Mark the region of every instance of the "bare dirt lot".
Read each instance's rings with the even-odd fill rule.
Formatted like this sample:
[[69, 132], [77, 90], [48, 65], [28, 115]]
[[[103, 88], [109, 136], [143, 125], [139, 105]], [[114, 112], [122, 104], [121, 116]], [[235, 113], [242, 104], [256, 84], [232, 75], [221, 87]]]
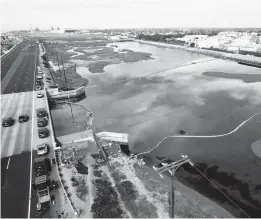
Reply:
[[[54, 129], [56, 137], [62, 136], [82, 131], [86, 130], [87, 126], [85, 117], [86, 111], [81, 107], [79, 107], [75, 105], [71, 105], [71, 106], [71, 110], [68, 104], [64, 104], [62, 105], [60, 104], [54, 108], [52, 108], [51, 113], [53, 121]], [[72, 114], [71, 111], [72, 108]]]

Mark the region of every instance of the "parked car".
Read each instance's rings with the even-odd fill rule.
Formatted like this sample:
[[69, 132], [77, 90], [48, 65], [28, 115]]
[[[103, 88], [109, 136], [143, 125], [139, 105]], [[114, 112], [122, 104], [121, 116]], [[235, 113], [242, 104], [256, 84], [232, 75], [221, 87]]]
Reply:
[[44, 127], [48, 124], [48, 120], [45, 118], [38, 118], [37, 121], [37, 126], [40, 127]]
[[47, 114], [47, 113], [45, 109], [43, 108], [40, 108], [36, 109], [37, 116], [38, 118], [42, 118], [48, 115]]
[[12, 126], [15, 122], [15, 120], [11, 117], [5, 117], [3, 118], [2, 119], [2, 125], [3, 127], [7, 127]]
[[19, 123], [27, 122], [29, 120], [29, 116], [26, 114], [22, 115], [20, 115], [18, 119]]
[[42, 86], [38, 85], [35, 87], [35, 90], [42, 90]]
[[50, 88], [58, 88], [57, 85], [52, 85], [50, 86], [48, 87]]
[[38, 145], [37, 146], [37, 154], [38, 156], [45, 155], [48, 153], [49, 149], [49, 145], [45, 143], [42, 144]]
[[39, 138], [45, 138], [49, 136], [49, 130], [46, 128], [39, 128], [38, 130], [38, 134]]
[[40, 92], [37, 93], [37, 98], [41, 98], [44, 97], [44, 94]]
[[37, 77], [37, 79], [43, 79], [43, 76], [38, 74]]
[[43, 84], [43, 82], [41, 80], [37, 79], [36, 84], [38, 86], [44, 85]]

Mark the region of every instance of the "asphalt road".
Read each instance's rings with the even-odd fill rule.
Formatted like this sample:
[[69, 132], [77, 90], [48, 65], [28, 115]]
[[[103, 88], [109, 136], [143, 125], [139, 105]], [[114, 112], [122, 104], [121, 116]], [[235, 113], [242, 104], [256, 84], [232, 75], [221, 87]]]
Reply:
[[30, 179], [30, 161], [31, 153], [22, 153], [22, 154], [10, 157], [10, 161], [8, 163], [9, 157], [1, 159], [1, 218], [23, 218], [27, 217], [29, 193]]
[[28, 41], [23, 41], [15, 47], [11, 52], [7, 54], [2, 58], [1, 59], [1, 80], [3, 79], [7, 72], [11, 67], [12, 65], [15, 61], [24, 47], [25, 48], [26, 44], [27, 46]]
[[[1, 159], [1, 209], [1, 218], [24, 218], [28, 217], [29, 192], [30, 186], [31, 152], [21, 153], [23, 151], [31, 150], [32, 122], [32, 110], [34, 110], [33, 101], [33, 94], [35, 73], [37, 52], [37, 46], [25, 48], [27, 43], [22, 43], [2, 60], [1, 72], [1, 86], [5, 82], [5, 86], [2, 91], [1, 100], [2, 98], [1, 106], [2, 116], [13, 116], [16, 120], [15, 126], [2, 128], [1, 133], [1, 153], [2, 151], [1, 157], [6, 156]], [[29, 115], [30, 119], [27, 123], [18, 124], [18, 115], [25, 113]], [[32, 191], [33, 196], [37, 194]], [[32, 205], [36, 206], [35, 201]], [[19, 155], [13, 155], [19, 153]], [[8, 164], [9, 157], [10, 159]]]
[[[35, 60], [37, 52], [37, 48], [35, 45], [34, 47], [30, 47], [20, 53], [17, 58], [20, 56], [24, 55], [24, 56], [21, 61], [15, 68], [14, 73], [10, 79], [6, 86], [2, 92], [2, 94], [15, 93], [21, 92], [32, 91], [34, 87], [34, 81], [35, 73], [34, 75], [35, 69]], [[9, 57], [11, 58], [14, 56], [10, 56], [6, 57], [5, 60], [9, 60]], [[8, 77], [7, 73], [5, 76]], [[3, 83], [4, 78], [1, 82]], [[15, 62], [12, 64], [15, 65]]]
[[[5, 117], [11, 117], [15, 119], [15, 125], [8, 127], [1, 127], [1, 157], [8, 157], [16, 154], [20, 154], [22, 152], [31, 150], [32, 123], [33, 97], [33, 92], [22, 92], [18, 93], [11, 94], [1, 95], [1, 114], [2, 118]], [[18, 117], [23, 114], [27, 114], [29, 117], [29, 121], [22, 123], [18, 123]]]

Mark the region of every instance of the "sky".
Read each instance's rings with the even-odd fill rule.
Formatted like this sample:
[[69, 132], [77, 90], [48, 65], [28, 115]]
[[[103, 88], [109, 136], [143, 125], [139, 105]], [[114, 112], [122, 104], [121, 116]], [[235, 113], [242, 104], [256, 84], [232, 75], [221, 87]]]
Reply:
[[184, 27], [223, 27], [227, 28], [232, 27], [261, 27], [261, 0], [167, 0], [1, 0], [0, 6], [1, 10], [0, 18], [2, 31], [26, 29], [38, 27], [44, 29], [58, 26], [61, 28], [79, 28], [83, 29], [104, 28], [164, 28], [171, 27], [175, 28]]

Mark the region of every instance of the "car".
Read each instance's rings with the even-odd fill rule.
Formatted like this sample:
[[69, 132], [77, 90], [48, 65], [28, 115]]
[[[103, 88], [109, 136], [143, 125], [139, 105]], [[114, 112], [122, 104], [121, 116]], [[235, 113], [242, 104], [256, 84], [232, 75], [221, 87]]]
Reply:
[[42, 144], [38, 145], [37, 146], [37, 154], [38, 156], [45, 155], [48, 153], [49, 149], [49, 145], [45, 143]]
[[56, 85], [53, 85], [49, 86], [49, 88], [58, 88], [58, 86]]
[[37, 121], [37, 126], [40, 127], [44, 127], [48, 124], [48, 120], [45, 118], [38, 118]]
[[44, 97], [44, 94], [40, 92], [37, 93], [37, 98], [41, 98]]
[[8, 127], [13, 125], [15, 121], [12, 117], [6, 117], [2, 118], [2, 126], [4, 127]]
[[37, 79], [36, 84], [36, 85], [40, 86], [44, 84], [43, 83], [41, 80]]
[[35, 90], [42, 90], [42, 86], [38, 85], [35, 87]]
[[29, 116], [26, 114], [22, 115], [20, 115], [18, 119], [19, 123], [27, 122], [29, 120]]
[[41, 75], [37, 75], [37, 79], [43, 79], [43, 76]]
[[49, 136], [49, 130], [46, 128], [39, 128], [38, 130], [38, 134], [39, 138], [45, 138]]
[[37, 110], [36, 108], [37, 117], [39, 118], [43, 118], [43, 117], [47, 116], [47, 111], [43, 108], [38, 108]]

